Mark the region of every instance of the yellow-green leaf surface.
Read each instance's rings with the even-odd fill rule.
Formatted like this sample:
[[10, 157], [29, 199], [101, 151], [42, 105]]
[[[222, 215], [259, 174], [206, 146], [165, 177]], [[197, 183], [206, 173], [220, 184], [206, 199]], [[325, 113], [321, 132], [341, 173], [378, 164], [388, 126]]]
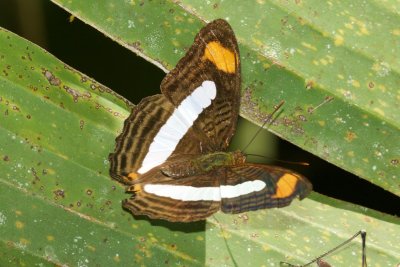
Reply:
[[[311, 1], [195, 1], [183, 0], [178, 4], [168, 1], [53, 1], [123, 45], [166, 69], [171, 69], [190, 45], [203, 20], [209, 21], [218, 18], [225, 18], [230, 22], [240, 43], [243, 83], [243, 101], [240, 114], [250, 120], [261, 124], [272, 107], [282, 100], [286, 101], [283, 111], [271, 130], [294, 144], [395, 194], [400, 195], [400, 114], [397, 109], [400, 99], [399, 83], [400, 26], [399, 5], [396, 1], [379, 2], [375, 1], [338, 1], [328, 2], [315, 0]], [[332, 96], [334, 100], [319, 107], [326, 99]], [[311, 112], [318, 106], [318, 111]]]
[[[0, 190], [0, 265], [11, 266], [53, 265], [84, 266], [157, 266], [161, 265], [196, 266], [208, 265], [277, 266], [281, 260], [301, 263], [324, 252], [361, 229], [367, 229], [368, 266], [393, 266], [400, 262], [400, 223], [398, 219], [338, 202], [316, 194], [285, 209], [262, 211], [233, 216], [218, 214], [206, 223], [173, 224], [141, 218], [135, 219], [121, 208], [120, 201], [127, 196], [121, 186], [109, 177], [107, 155], [113, 150], [115, 137], [121, 129], [123, 121], [129, 112], [129, 103], [108, 89], [62, 63], [41, 49], [5, 30], [0, 30], [0, 37]], [[245, 93], [241, 113], [259, 122], [266, 116], [264, 112], [283, 99], [287, 101], [284, 112], [273, 130], [308, 149], [325, 152], [321, 155], [351, 165], [347, 168], [356, 173], [369, 173], [359, 161], [359, 151], [370, 161], [370, 169], [383, 174], [372, 181], [395, 193], [395, 176], [396, 165], [378, 161], [396, 152], [396, 114], [386, 118], [323, 85], [320, 79], [335, 72], [316, 65], [310, 70], [322, 72], [310, 80], [292, 66], [286, 65], [291, 53], [283, 60], [266, 53], [272, 46], [264, 47], [265, 54], [249, 45], [261, 38], [251, 36], [257, 24], [245, 25], [243, 16], [232, 8], [224, 11], [223, 4], [211, 4], [210, 9], [162, 1], [139, 2], [117, 1], [56, 1], [74, 14], [119, 42], [170, 69], [183, 54], [202, 24], [194, 8], [212, 18], [229, 16], [241, 44]], [[360, 253], [359, 243], [354, 242], [350, 246], [329, 258], [330, 263], [340, 266], [358, 266]], [[317, 45], [318, 30], [300, 19], [292, 11], [287, 13], [288, 20], [315, 31], [308, 42]], [[335, 100], [326, 104], [309, 116], [308, 110], [322, 102], [326, 96], [334, 96]], [[273, 5], [267, 1], [257, 1], [250, 12], [256, 16], [256, 5]], [[349, 130], [345, 144], [339, 142], [343, 130]], [[377, 141], [374, 150], [368, 150], [369, 139]], [[350, 55], [363, 53], [347, 48], [346, 61]], [[394, 71], [390, 70], [382, 79], [393, 79]], [[290, 31], [289, 27], [278, 30], [286, 37]], [[387, 136], [374, 139], [374, 130]], [[366, 131], [368, 140], [361, 138], [359, 131]], [[358, 113], [363, 119], [359, 122], [364, 128], [356, 125]], [[262, 19], [271, 19], [272, 14], [267, 13]], [[303, 60], [307, 68], [314, 63]], [[347, 149], [355, 146], [353, 153], [348, 153]], [[275, 10], [286, 11], [275, 4]], [[299, 49], [307, 57], [306, 49]], [[214, 12], [227, 12], [224, 16]], [[285, 51], [282, 41], [280, 51]], [[372, 154], [379, 149], [382, 154]]]
[[109, 177], [108, 154], [113, 150], [115, 137], [130, 109], [123, 99], [108, 89], [62, 63], [41, 49], [5, 30], [0, 30], [0, 66], [1, 70], [0, 89], [0, 157], [0, 237], [1, 241], [0, 266], [22, 265], [32, 266], [36, 263], [75, 266], [123, 266], [160, 263], [180, 262], [184, 265], [201, 265], [204, 260], [204, 250], [190, 247], [204, 247], [204, 223], [188, 225], [161, 223], [135, 219], [128, 213], [122, 210], [121, 200], [126, 197], [123, 188]]

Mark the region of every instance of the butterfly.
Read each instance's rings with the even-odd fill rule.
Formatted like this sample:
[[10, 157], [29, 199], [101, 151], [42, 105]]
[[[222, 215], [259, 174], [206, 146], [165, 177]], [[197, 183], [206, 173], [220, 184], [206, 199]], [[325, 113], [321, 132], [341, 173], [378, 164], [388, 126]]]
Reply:
[[136, 215], [146, 215], [151, 218], [179, 222], [188, 222], [202, 220], [220, 210], [225, 213], [236, 213], [267, 208], [288, 206], [295, 197], [302, 199], [313, 189], [311, 183], [301, 175], [280, 167], [247, 163], [245, 154], [240, 151], [226, 152], [231, 139], [235, 132], [239, 111], [241, 83], [239, 48], [233, 30], [225, 20], [217, 19], [203, 27], [195, 38], [194, 43], [172, 71], [168, 73], [161, 83], [161, 94], [146, 97], [132, 109], [130, 116], [125, 120], [122, 132], [116, 139], [115, 151], [109, 155], [110, 167], [110, 175], [116, 180], [126, 185], [131, 197], [123, 201], [123, 207]]

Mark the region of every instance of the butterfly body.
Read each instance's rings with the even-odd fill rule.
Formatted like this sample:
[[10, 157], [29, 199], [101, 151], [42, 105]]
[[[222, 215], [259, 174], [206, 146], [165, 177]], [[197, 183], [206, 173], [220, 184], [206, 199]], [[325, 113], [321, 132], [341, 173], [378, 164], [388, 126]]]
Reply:
[[265, 165], [246, 163], [244, 154], [240, 151], [225, 152], [234, 133], [239, 112], [241, 76], [239, 50], [233, 31], [225, 20], [215, 20], [204, 27], [197, 35], [193, 45], [177, 65], [164, 79], [161, 85], [161, 94], [145, 98], [133, 108], [130, 116], [126, 119], [122, 133], [116, 140], [116, 147], [114, 153], [110, 154], [110, 173], [113, 178], [127, 185], [127, 192], [132, 194], [131, 198], [124, 201], [122, 205], [136, 215], [146, 215], [152, 218], [186, 222], [204, 219], [219, 210], [229, 213], [236, 213], [256, 209], [286, 206], [296, 197], [303, 198], [311, 191], [311, 184], [302, 176], [282, 168]]
[[216, 152], [202, 155], [192, 158], [188, 157], [184, 157], [179, 160], [164, 165], [160, 168], [162, 173], [167, 176], [176, 178], [187, 177], [189, 176], [205, 174], [214, 170], [221, 167], [228, 166], [226, 167], [242, 164], [245, 162], [246, 158], [244, 154], [240, 151], [233, 152]]

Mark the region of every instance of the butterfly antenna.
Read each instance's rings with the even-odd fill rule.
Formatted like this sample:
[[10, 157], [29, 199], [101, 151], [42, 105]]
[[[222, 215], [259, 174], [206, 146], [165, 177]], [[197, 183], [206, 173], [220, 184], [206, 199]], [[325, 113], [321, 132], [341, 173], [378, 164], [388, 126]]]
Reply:
[[[300, 162], [286, 161], [282, 160], [274, 159], [275, 161], [288, 164], [292, 164], [304, 166], [308, 166], [311, 165], [307, 162]], [[255, 154], [251, 154], [251, 153], [249, 154], [245, 154], [245, 156], [252, 156], [261, 157], [267, 159], [272, 159], [266, 156]]]
[[257, 131], [250, 141], [249, 142], [242, 151], [245, 152], [245, 151], [249, 146], [255, 139], [259, 133], [263, 130], [265, 125], [268, 123], [272, 123], [273, 121], [271, 119], [276, 112], [280, 109], [285, 102], [283, 99], [276, 107], [275, 105], [274, 111], [270, 114], [268, 115], [266, 120], [265, 121], [262, 125]]

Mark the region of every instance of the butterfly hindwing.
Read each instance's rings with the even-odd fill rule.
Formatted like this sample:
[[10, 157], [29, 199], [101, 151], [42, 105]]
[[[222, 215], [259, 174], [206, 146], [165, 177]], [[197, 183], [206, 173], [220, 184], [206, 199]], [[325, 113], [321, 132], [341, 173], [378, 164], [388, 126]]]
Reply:
[[290, 170], [274, 166], [247, 163], [242, 165], [232, 167], [227, 169], [225, 181], [221, 181], [221, 185], [236, 185], [248, 182], [259, 183], [261, 184], [262, 189], [246, 194], [241, 194], [237, 197], [227, 198], [221, 198], [221, 210], [226, 213], [239, 213], [247, 211], [269, 208], [283, 207], [289, 205], [294, 198], [304, 198], [311, 191], [312, 186], [306, 178]]
[[[141, 177], [144, 183], [138, 183], [130, 187], [129, 191], [135, 193], [132, 198], [124, 202], [124, 206], [136, 215], [146, 215], [153, 218], [159, 218], [171, 221], [183, 221], [187, 222], [204, 219], [220, 209], [226, 213], [237, 213], [267, 208], [282, 207], [289, 205], [295, 197], [303, 198], [311, 191], [311, 185], [306, 178], [289, 170], [278, 167], [258, 164], [241, 164], [234, 166], [218, 166], [207, 171], [204, 164], [210, 155], [197, 156], [177, 155], [161, 165], [161, 166], [148, 172]], [[213, 160], [221, 156], [231, 157], [235, 153], [215, 153]]]
[[[187, 222], [194, 221], [203, 220], [220, 209], [220, 201], [206, 200], [200, 199], [194, 202], [192, 191], [184, 192], [187, 187], [199, 188], [210, 187], [218, 188], [218, 180], [208, 174], [189, 177], [182, 179], [176, 179], [163, 175], [158, 169], [153, 169], [144, 175], [143, 179], [147, 183], [141, 183], [131, 186], [127, 191], [134, 193], [130, 199], [126, 199], [123, 203], [124, 208], [129, 210], [136, 215], [146, 215], [151, 218], [160, 219], [171, 221]], [[186, 201], [191, 198], [191, 201]]]

